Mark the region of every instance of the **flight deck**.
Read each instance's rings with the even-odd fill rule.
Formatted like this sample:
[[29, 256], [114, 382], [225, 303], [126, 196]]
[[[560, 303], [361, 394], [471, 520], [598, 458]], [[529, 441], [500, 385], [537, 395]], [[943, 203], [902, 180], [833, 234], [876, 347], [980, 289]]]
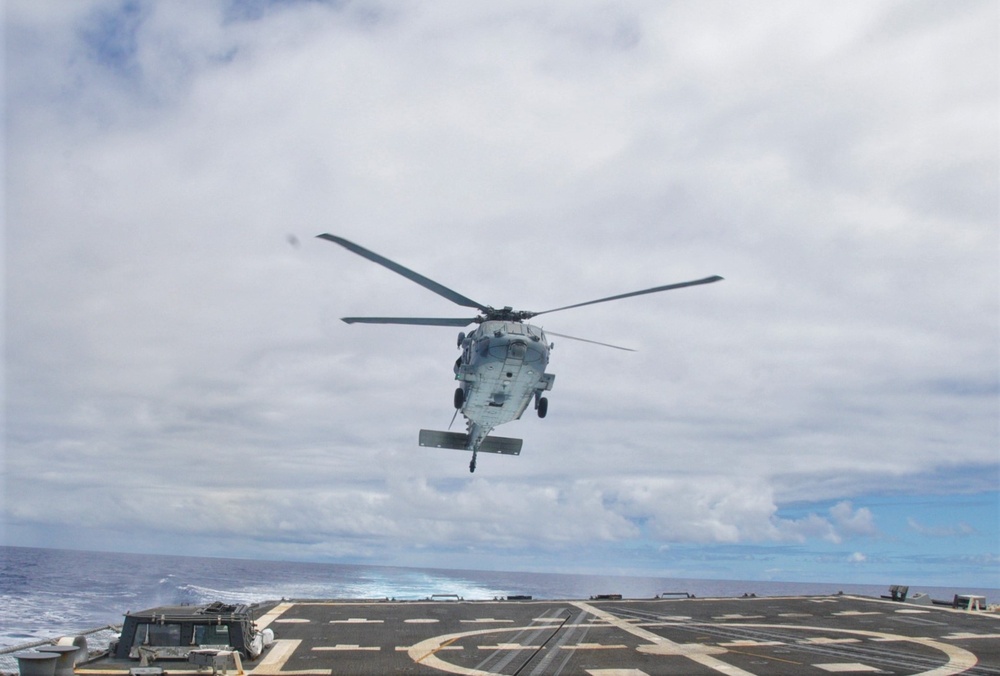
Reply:
[[[634, 676], [670, 674], [693, 676], [764, 674], [880, 674], [942, 676], [954, 674], [1000, 674], [1000, 614], [843, 595], [806, 597], [756, 597], [719, 599], [448, 601], [347, 601], [295, 600], [262, 607], [256, 625], [273, 630], [274, 642], [256, 661], [242, 661], [243, 672], [256, 675], [323, 676], [338, 674], [460, 674]], [[79, 676], [128, 673], [135, 663], [105, 660], [76, 667]], [[206, 673], [187, 663], [163, 661], [152, 665], [171, 675]]]

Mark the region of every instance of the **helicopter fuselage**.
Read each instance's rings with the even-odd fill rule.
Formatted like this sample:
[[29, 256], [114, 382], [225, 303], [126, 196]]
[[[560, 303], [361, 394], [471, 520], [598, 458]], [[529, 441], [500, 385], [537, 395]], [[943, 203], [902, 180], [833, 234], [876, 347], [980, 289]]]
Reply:
[[[654, 287], [541, 311], [516, 310], [509, 306], [498, 308], [482, 304], [408, 268], [339, 236], [323, 233], [318, 236], [408, 279], [459, 306], [476, 309], [479, 314], [472, 318], [440, 317], [392, 317], [378, 316], [342, 317], [346, 323], [463, 327], [479, 324], [470, 334], [459, 333], [458, 345], [462, 352], [454, 367], [455, 378], [459, 383], [454, 396], [455, 418], [460, 411], [467, 421], [467, 433], [420, 429], [418, 441], [421, 446], [473, 451], [469, 471], [475, 471], [477, 453], [483, 452], [507, 455], [519, 455], [522, 439], [488, 436], [499, 425], [519, 419], [532, 401], [539, 418], [545, 418], [549, 402], [542, 394], [553, 387], [554, 375], [545, 373], [552, 347], [542, 329], [524, 322], [539, 315], [675, 289], [716, 282], [723, 278], [718, 276]], [[552, 333], [562, 337], [624, 350], [631, 349], [576, 337]]]
[[[456, 393], [456, 406], [468, 421], [468, 450], [476, 450], [492, 429], [504, 423], [519, 419], [532, 400], [538, 410], [542, 393], [552, 388], [555, 376], [545, 373], [551, 348], [541, 328], [517, 321], [483, 321], [473, 333], [459, 335], [459, 346], [462, 352], [454, 367], [455, 376], [462, 394]], [[544, 407], [539, 412], [544, 415]]]

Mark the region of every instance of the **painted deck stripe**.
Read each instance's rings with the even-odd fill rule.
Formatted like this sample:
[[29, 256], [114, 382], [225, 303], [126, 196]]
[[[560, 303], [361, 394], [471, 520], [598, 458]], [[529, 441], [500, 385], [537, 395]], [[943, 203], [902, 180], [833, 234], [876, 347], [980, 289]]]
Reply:
[[995, 639], [1000, 638], [1000, 633], [986, 634], [980, 634], [965, 632], [956, 632], [941, 637], [947, 640], [985, 639]]
[[332, 620], [328, 622], [331, 624], [380, 624], [384, 623], [384, 620], [372, 620], [365, 618], [349, 618], [345, 620]]
[[483, 618], [467, 619], [460, 620], [460, 623], [471, 624], [494, 623], [513, 623], [513, 619], [505, 619]]
[[325, 676], [332, 673], [332, 669], [323, 669], [288, 671], [284, 671], [283, 667], [301, 643], [301, 640], [276, 640], [272, 645], [266, 657], [252, 669], [245, 673], [250, 674], [275, 674], [279, 673], [283, 676]]
[[858, 663], [827, 663], [823, 664], [814, 664], [815, 667], [833, 673], [843, 673], [882, 672], [878, 668]]
[[723, 647], [744, 647], [770, 646], [785, 645], [785, 643], [780, 641], [758, 641], [746, 639], [716, 644]]
[[[947, 656], [948, 662], [941, 666], [922, 672], [916, 673], [911, 676], [956, 676], [976, 665], [979, 661], [975, 654], [963, 648], [942, 642], [934, 638], [905, 636], [874, 631], [853, 629], [838, 629], [803, 625], [795, 628], [799, 630], [823, 632], [823, 633], [834, 632], [862, 637], [873, 642], [910, 642], [917, 643], [942, 652]], [[756, 629], [775, 629], [788, 630], [788, 625], [761, 623], [748, 623], [746, 624], [735, 624], [730, 626], [743, 626]]]
[[852, 610], [850, 611], [845, 611], [832, 613], [833, 616], [848, 617], [862, 616], [871, 615], [880, 615], [883, 613], [879, 611], [856, 611]]
[[293, 603], [287, 602], [283, 603], [280, 603], [255, 621], [258, 630], [262, 630], [267, 627], [270, 623], [274, 621], [294, 605]]
[[616, 616], [584, 602], [573, 602], [572, 605], [628, 633], [650, 642], [649, 644], [639, 646], [638, 651], [646, 654], [683, 656], [706, 667], [725, 674], [740, 676], [753, 676], [751, 673], [719, 659], [713, 655], [725, 653], [727, 649], [701, 644], [678, 644], [650, 631], [623, 621]]

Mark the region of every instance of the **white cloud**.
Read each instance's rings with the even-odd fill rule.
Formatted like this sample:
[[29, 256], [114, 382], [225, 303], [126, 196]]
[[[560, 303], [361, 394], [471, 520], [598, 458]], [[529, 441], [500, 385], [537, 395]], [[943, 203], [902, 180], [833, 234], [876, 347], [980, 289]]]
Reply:
[[912, 517], [909, 517], [906, 522], [911, 530], [921, 535], [936, 538], [943, 538], [966, 537], [976, 533], [975, 529], [967, 523], [959, 522], [955, 524], [941, 525], [926, 525], [918, 521]]
[[[590, 543], [839, 543], [880, 534], [864, 496], [900, 486], [917, 493], [962, 483], [961, 490], [993, 490], [997, 442], [997, 129], [995, 7], [973, 3], [938, 12], [930, 5], [870, 2], [821, 13], [791, 2], [740, 9], [730, 5], [466, 4], [284, 3], [244, 15], [221, 3], [71, 3], [60, 10], [14, 1], [7, 8], [6, 513], [20, 533], [60, 523], [112, 529], [116, 523], [172, 534], [239, 534], [252, 550], [287, 541], [333, 556], [363, 556], [394, 547], [500, 549], [514, 557]], [[640, 348], [627, 355], [557, 339], [551, 369], [557, 376], [548, 419], [515, 422], [498, 433], [526, 438], [521, 458], [484, 458], [471, 478], [463, 454], [417, 448], [415, 430], [449, 423], [454, 335], [445, 330], [344, 326], [336, 318], [356, 314], [464, 315], [464, 310], [313, 236], [329, 229], [489, 304], [541, 309], [674, 281], [722, 273], [723, 283], [546, 316], [546, 329]], [[784, 504], [829, 503], [793, 519], [781, 516]], [[54, 505], [47, 489], [70, 496]], [[936, 534], [914, 520], [913, 533]]]
[[841, 533], [854, 536], [874, 536], [878, 532], [874, 522], [874, 518], [870, 509], [864, 507], [854, 510], [850, 502], [846, 501], [837, 504], [829, 510], [834, 524]]

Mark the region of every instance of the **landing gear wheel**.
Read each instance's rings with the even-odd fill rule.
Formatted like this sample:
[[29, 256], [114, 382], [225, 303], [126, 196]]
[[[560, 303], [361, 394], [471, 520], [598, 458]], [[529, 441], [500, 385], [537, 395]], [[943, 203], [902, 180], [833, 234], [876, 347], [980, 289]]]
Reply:
[[476, 468], [476, 454], [474, 451], [473, 455], [469, 468], [470, 473], [474, 473]]
[[537, 414], [539, 418], [545, 418], [547, 414], [548, 402], [547, 398], [541, 397], [538, 402], [537, 407]]
[[461, 388], [456, 388], [454, 395], [454, 408], [461, 409], [464, 404], [465, 398], [464, 390]]

